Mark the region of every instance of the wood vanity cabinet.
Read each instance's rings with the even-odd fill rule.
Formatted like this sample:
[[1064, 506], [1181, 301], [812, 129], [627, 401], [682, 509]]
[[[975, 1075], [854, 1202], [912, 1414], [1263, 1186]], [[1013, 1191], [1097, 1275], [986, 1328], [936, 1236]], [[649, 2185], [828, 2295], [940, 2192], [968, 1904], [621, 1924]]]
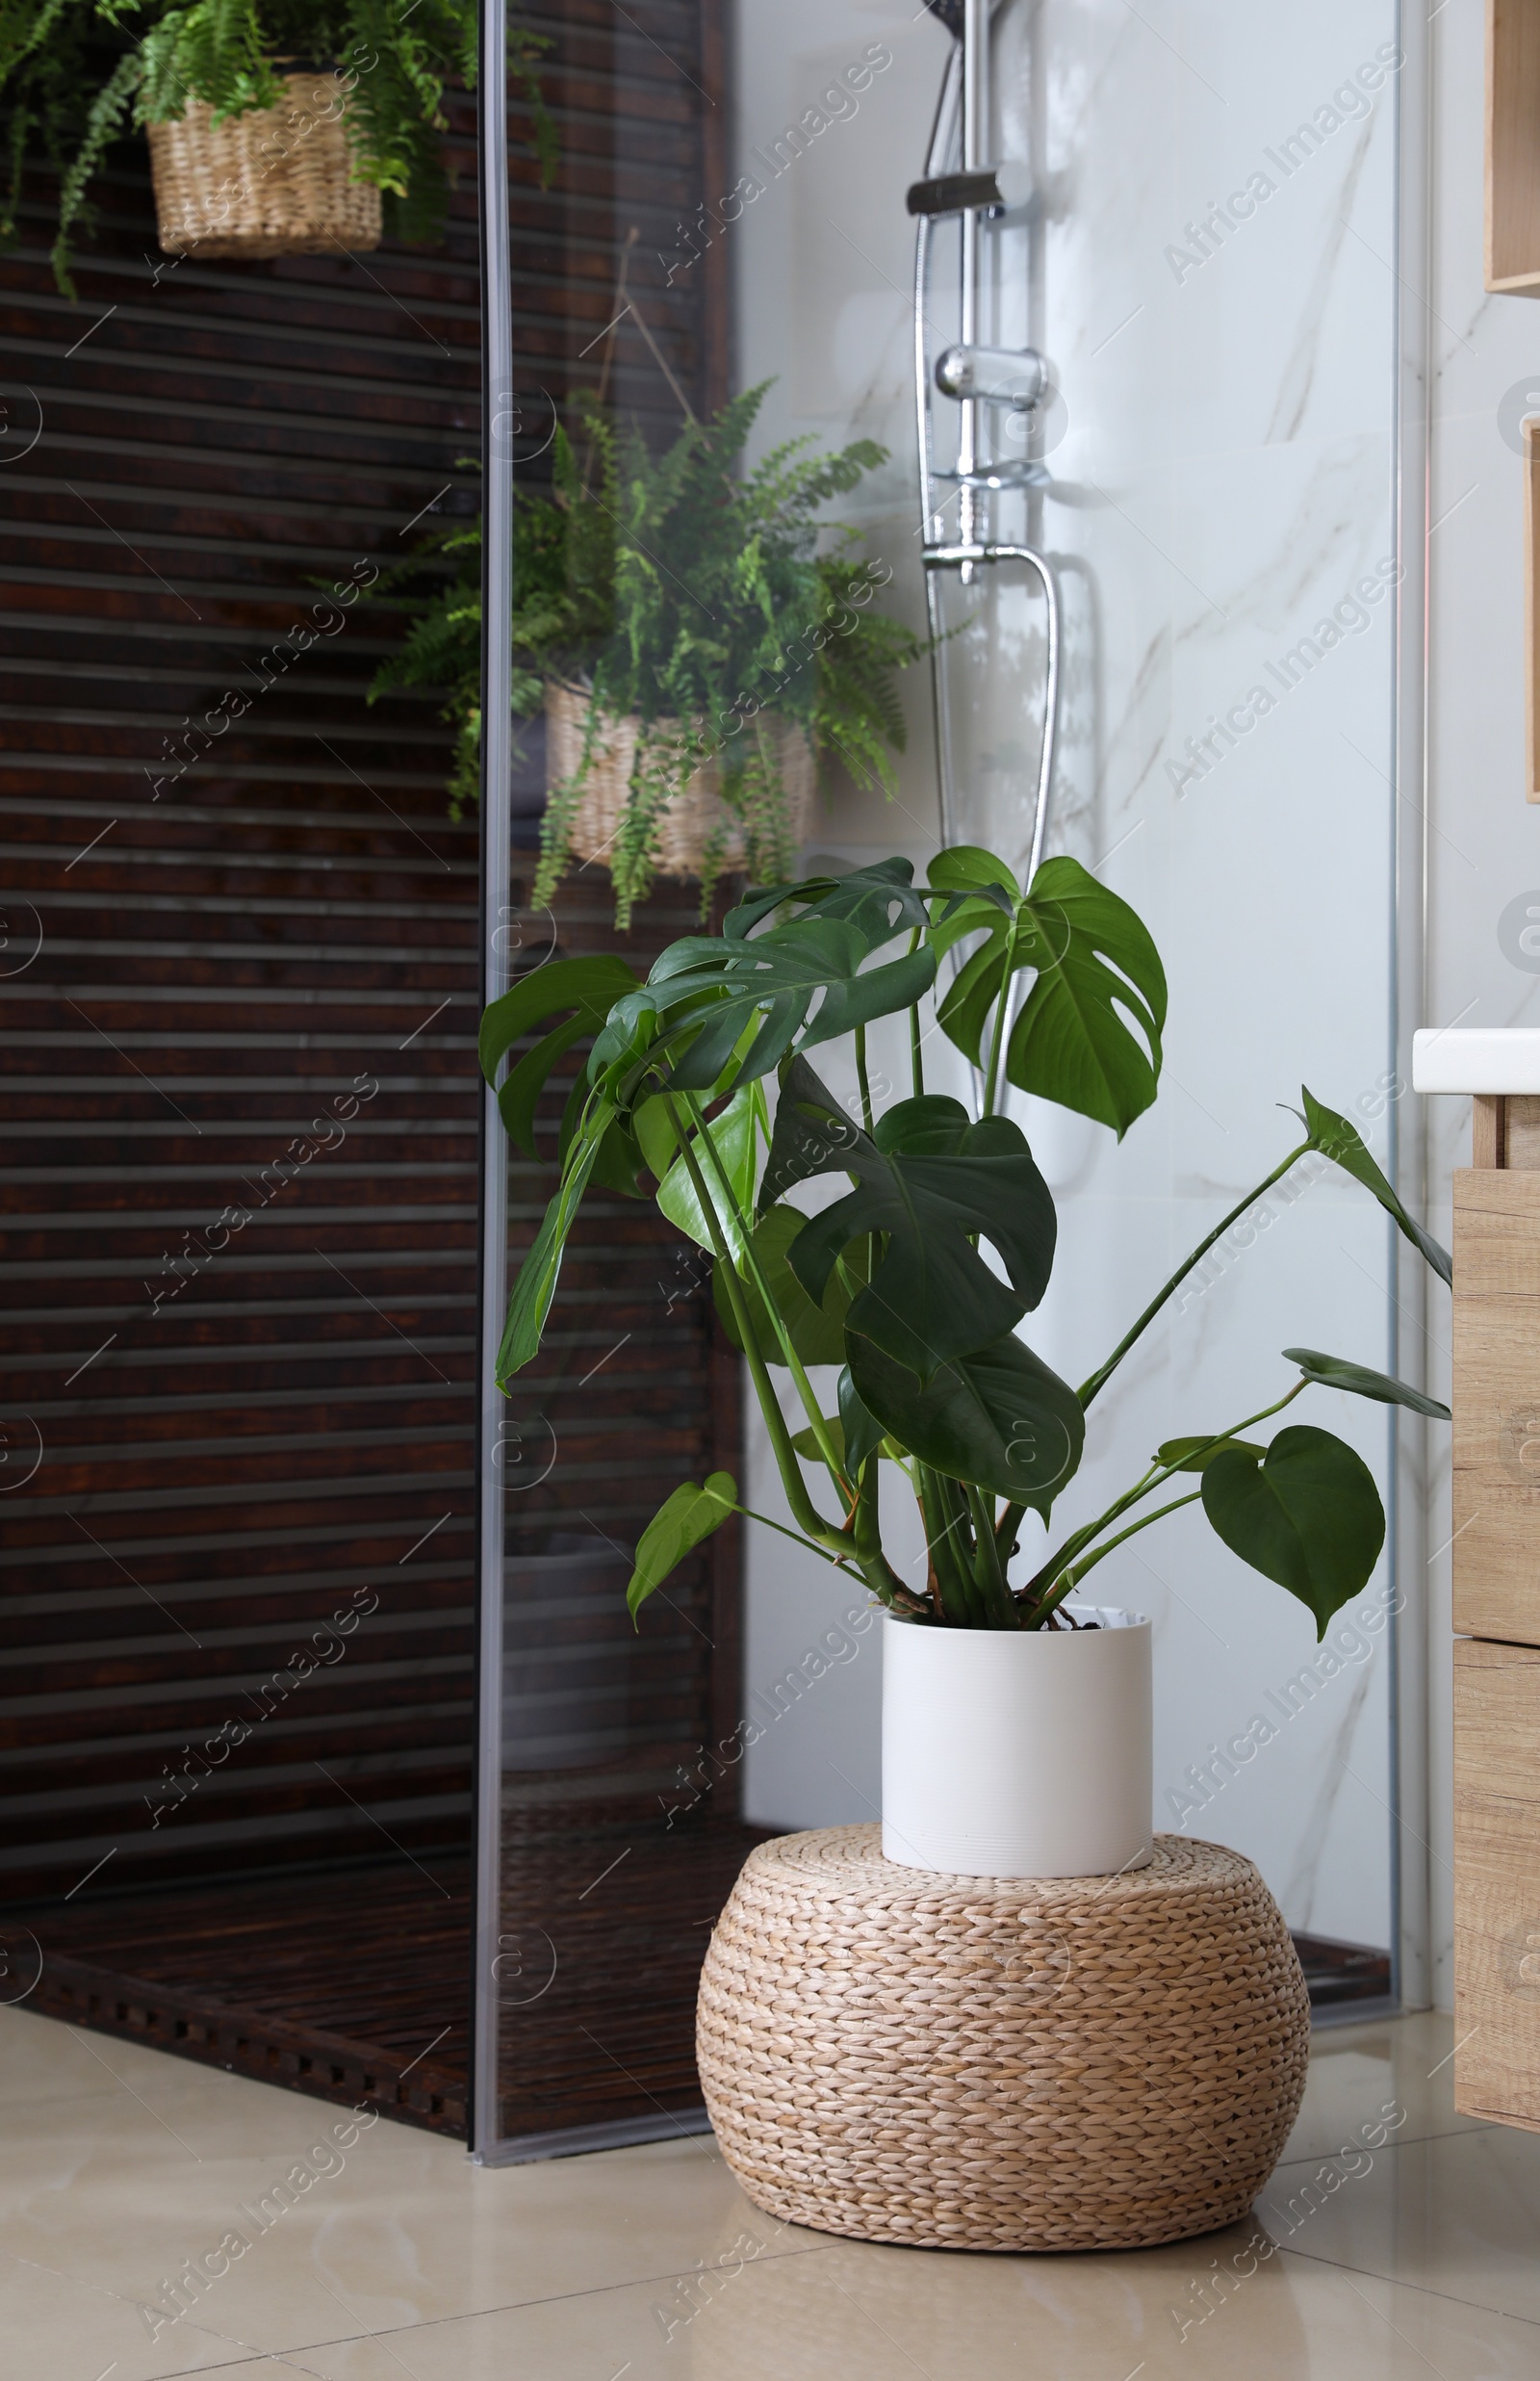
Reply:
[[1454, 1177], [1453, 1432], [1454, 1820], [1456, 2017], [1455, 2101], [1460, 2111], [1540, 2131], [1540, 1097], [1475, 1100], [1474, 1166]]

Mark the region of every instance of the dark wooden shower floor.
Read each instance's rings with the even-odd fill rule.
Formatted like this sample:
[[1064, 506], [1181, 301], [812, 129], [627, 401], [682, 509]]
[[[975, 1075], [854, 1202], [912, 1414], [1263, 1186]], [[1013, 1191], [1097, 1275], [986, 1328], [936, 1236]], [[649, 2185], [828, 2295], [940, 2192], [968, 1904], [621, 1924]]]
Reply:
[[[341, 2104], [367, 2099], [388, 2116], [463, 2139], [468, 2134], [471, 1862], [434, 1856], [420, 1870], [399, 1863], [310, 1873], [228, 1887], [188, 1887], [6, 1914], [2, 1926], [11, 1946], [29, 1928], [42, 1950], [42, 1971], [26, 2007]], [[502, 1961], [504, 2132], [543, 2131], [700, 2107], [693, 2053], [694, 1990], [711, 1926], [759, 1831], [716, 1820], [661, 1836], [610, 1820], [507, 1848]]]
[[[385, 2115], [459, 2138], [467, 2137], [471, 1863], [433, 1857], [425, 1871], [395, 1864], [319, 1872], [245, 1884], [121, 1896], [8, 1916], [0, 1925], [13, 1951], [25, 1927], [40, 1944], [43, 1970], [26, 2007], [340, 2104], [368, 2100]], [[614, 1818], [508, 1844], [501, 1959], [503, 2133], [538, 2132], [700, 2107], [693, 2045], [695, 1985], [709, 1931], [747, 1852], [765, 1833], [726, 1821], [697, 1822], [664, 1837]], [[1314, 2009], [1384, 2008], [1390, 1989], [1389, 1958], [1377, 1951], [1296, 1936]]]

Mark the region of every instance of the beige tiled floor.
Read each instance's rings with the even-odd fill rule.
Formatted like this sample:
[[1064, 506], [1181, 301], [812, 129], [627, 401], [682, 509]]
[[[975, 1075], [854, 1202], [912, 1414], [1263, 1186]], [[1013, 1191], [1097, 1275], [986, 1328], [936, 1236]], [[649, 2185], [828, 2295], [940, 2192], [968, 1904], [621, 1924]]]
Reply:
[[[195, 2372], [294, 2372], [345, 2381], [1536, 2381], [1540, 2374], [1540, 2137], [1469, 2122], [1451, 2109], [1449, 2020], [1424, 2016], [1320, 2034], [1305, 2105], [1283, 2162], [1251, 2221], [1199, 2240], [1133, 2255], [1018, 2259], [913, 2252], [858, 2244], [777, 2224], [744, 2200], [707, 2137], [523, 2169], [475, 2170], [453, 2144], [381, 2122], [341, 2150], [327, 2139], [343, 2111], [11, 2009], [0, 2010], [0, 2371], [7, 2381], [140, 2381]], [[313, 2181], [176, 2321], [149, 2313], [185, 2262], [204, 2255], [306, 2155]], [[1397, 2120], [1382, 2147], [1352, 2148], [1390, 2115]]]

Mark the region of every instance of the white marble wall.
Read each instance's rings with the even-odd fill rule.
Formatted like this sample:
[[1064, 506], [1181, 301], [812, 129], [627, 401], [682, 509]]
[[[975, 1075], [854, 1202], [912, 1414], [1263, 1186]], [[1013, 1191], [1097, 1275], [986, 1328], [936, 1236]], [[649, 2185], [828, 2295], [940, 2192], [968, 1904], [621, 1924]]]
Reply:
[[[1005, 0], [996, 34], [1001, 149], [1034, 162], [1049, 200], [1044, 223], [1001, 240], [998, 334], [1041, 344], [1053, 361], [1065, 407], [1046, 497], [998, 514], [998, 531], [1043, 544], [1066, 592], [1065, 698], [1052, 847], [1072, 851], [1140, 908], [1167, 959], [1172, 998], [1163, 1098], [1124, 1141], [1052, 1112], [1022, 1116], [1061, 1203], [1063, 1255], [1034, 1343], [1073, 1380], [1091, 1368], [1175, 1261], [1291, 1144], [1300, 1078], [1385, 1147], [1391, 964], [1392, 487], [1395, 308], [1392, 0], [1270, 12], [1170, 0]], [[864, 518], [919, 618], [909, 360], [911, 236], [902, 194], [919, 168], [947, 40], [908, 0], [788, 0], [740, 12], [741, 148], [761, 146], [871, 41], [892, 50], [853, 116], [831, 124], [735, 226], [741, 377], [780, 374], [767, 417], [773, 434], [872, 432], [895, 453]], [[1277, 1352], [1302, 1342], [1381, 1366], [1388, 1359], [1387, 1242], [1377, 1208], [1327, 1180], [1270, 1218], [1198, 1299], [1154, 1333], [1101, 1403], [1094, 1451], [1060, 1517], [1072, 1518], [1132, 1478], [1158, 1438], [1228, 1422], [1274, 1398], [1293, 1377]], [[1296, 1927], [1380, 1945], [1391, 1939], [1386, 1659], [1382, 1634], [1187, 1824], [1257, 1856]], [[1168, 1825], [1187, 1767], [1247, 1724], [1313, 1654], [1314, 1627], [1302, 1607], [1240, 1566], [1186, 1513], [1107, 1566], [1107, 1585], [1157, 1621], [1157, 1814]], [[1021, 856], [1040, 716], [1042, 616], [1035, 598], [1002, 583], [983, 591], [950, 655], [959, 722], [962, 832]], [[775, 1723], [749, 1758], [749, 1808], [783, 1824], [863, 1815], [876, 1794], [876, 1657], [862, 1645]], [[779, 1544], [752, 1553], [748, 1660], [752, 1693], [813, 1646], [833, 1609], [828, 1587]], [[911, 687], [912, 741], [896, 809], [848, 793], [823, 823], [827, 849], [924, 848], [937, 831], [926, 688]], [[1350, 1438], [1384, 1480], [1388, 1438], [1380, 1410], [1313, 1391], [1314, 1418]], [[1200, 263], [1185, 227], [1261, 175], [1275, 185]], [[1336, 610], [1317, 662], [1285, 693], [1270, 668]], [[1287, 174], [1267, 154], [1312, 121], [1319, 144]], [[1187, 744], [1228, 717], [1231, 744], [1197, 772]]]

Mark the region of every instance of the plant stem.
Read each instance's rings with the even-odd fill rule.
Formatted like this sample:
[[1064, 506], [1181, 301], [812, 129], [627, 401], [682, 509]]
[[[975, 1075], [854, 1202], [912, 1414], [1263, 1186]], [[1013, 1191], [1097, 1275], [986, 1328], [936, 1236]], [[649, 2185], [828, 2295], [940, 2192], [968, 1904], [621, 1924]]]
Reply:
[[[921, 1035], [918, 1004], [917, 1000], [910, 1006], [910, 1029], [912, 1094], [917, 1098], [923, 1096], [924, 1086]], [[920, 947], [924, 929], [916, 925], [912, 932], [910, 946], [911, 956]]]
[[[744, 1252], [745, 1264], [782, 1350], [824, 1461], [837, 1488], [848, 1497], [855, 1491], [834, 1446], [828, 1424], [764, 1276], [746, 1218], [741, 1213], [729, 1178], [694, 1094], [683, 1094], [687, 1110], [695, 1122], [723, 1196], [738, 1229]], [[679, 1134], [672, 1095], [667, 1095], [671, 1119], [698, 1196], [711, 1220], [716, 1213], [690, 1160], [688, 1139]], [[735, 1281], [737, 1272], [730, 1256], [726, 1261]]]
[[1022, 908], [1019, 904], [1007, 933], [1000, 988], [996, 1003], [982, 1111], [982, 1116], [987, 1119], [993, 1114], [995, 1098], [1009, 1008]]
[[866, 1029], [863, 1023], [855, 1028], [855, 1057], [860, 1095], [864, 1129], [869, 1136], [873, 1130], [873, 1115], [866, 1048]]
[[1007, 1586], [995, 1538], [989, 1500], [978, 1487], [968, 1484], [965, 1491], [973, 1521], [975, 1545], [974, 1577], [996, 1626], [1014, 1630], [1020, 1626], [1020, 1617]]
[[843, 1556], [835, 1555], [805, 1535], [788, 1528], [769, 1516], [740, 1504], [732, 1508], [742, 1515], [787, 1537], [793, 1542], [837, 1567], [847, 1567], [852, 1558], [848, 1550]]
[[[1168, 1482], [1182, 1466], [1158, 1462], [1098, 1516], [1073, 1533], [1030, 1580], [1024, 1592], [1029, 1596], [1067, 1571], [1071, 1581], [1091, 1565], [1079, 1565], [1079, 1557], [1107, 1527], [1141, 1499]], [[1194, 1446], [1186, 1460], [1190, 1465], [1194, 1459], [1238, 1437], [1242, 1432], [1286, 1408], [1311, 1384], [1301, 1379], [1277, 1401]]]
[[1175, 1499], [1135, 1522], [1100, 1546], [1065, 1573], [1052, 1593], [1033, 1609], [1032, 1625], [1040, 1625], [1073, 1591], [1092, 1568], [1118, 1544], [1173, 1512], [1201, 1498], [1200, 1488]]
[[1075, 1530], [1042, 1564], [1021, 1592], [1030, 1599], [1053, 1582], [1067, 1564], [1071, 1564], [1101, 1531], [1170, 1475], [1168, 1470], [1157, 1463], [1098, 1516]]
[[1077, 1393], [1082, 1409], [1087, 1409], [1168, 1298], [1219, 1237], [1273, 1184], [1292, 1169], [1293, 1165], [1315, 1146], [1309, 1140], [1296, 1149], [1230, 1211], [1196, 1247], [1157, 1294], [1101, 1366], [1083, 1384]]
[[970, 1550], [963, 1533], [968, 1512], [960, 1485], [927, 1465], [920, 1465], [921, 1508], [926, 1527], [928, 1554], [940, 1590], [944, 1612], [954, 1625], [982, 1626], [987, 1621], [971, 1575]]
[[887, 1607], [914, 1614], [926, 1613], [924, 1600], [910, 1590], [887, 1562], [882, 1550], [879, 1496], [881, 1458], [874, 1453], [862, 1467], [853, 1520], [853, 1540], [865, 1582]]
[[735, 1269], [726, 1246], [720, 1222], [696, 1160], [689, 1136], [679, 1131], [677, 1114], [670, 1097], [670, 1111], [683, 1158], [712, 1238], [714, 1255], [723, 1269], [724, 1286], [741, 1342], [792, 1514], [813, 1541], [839, 1555], [850, 1551], [850, 1540], [816, 1511], [808, 1492], [801, 1467], [745, 1306]]

